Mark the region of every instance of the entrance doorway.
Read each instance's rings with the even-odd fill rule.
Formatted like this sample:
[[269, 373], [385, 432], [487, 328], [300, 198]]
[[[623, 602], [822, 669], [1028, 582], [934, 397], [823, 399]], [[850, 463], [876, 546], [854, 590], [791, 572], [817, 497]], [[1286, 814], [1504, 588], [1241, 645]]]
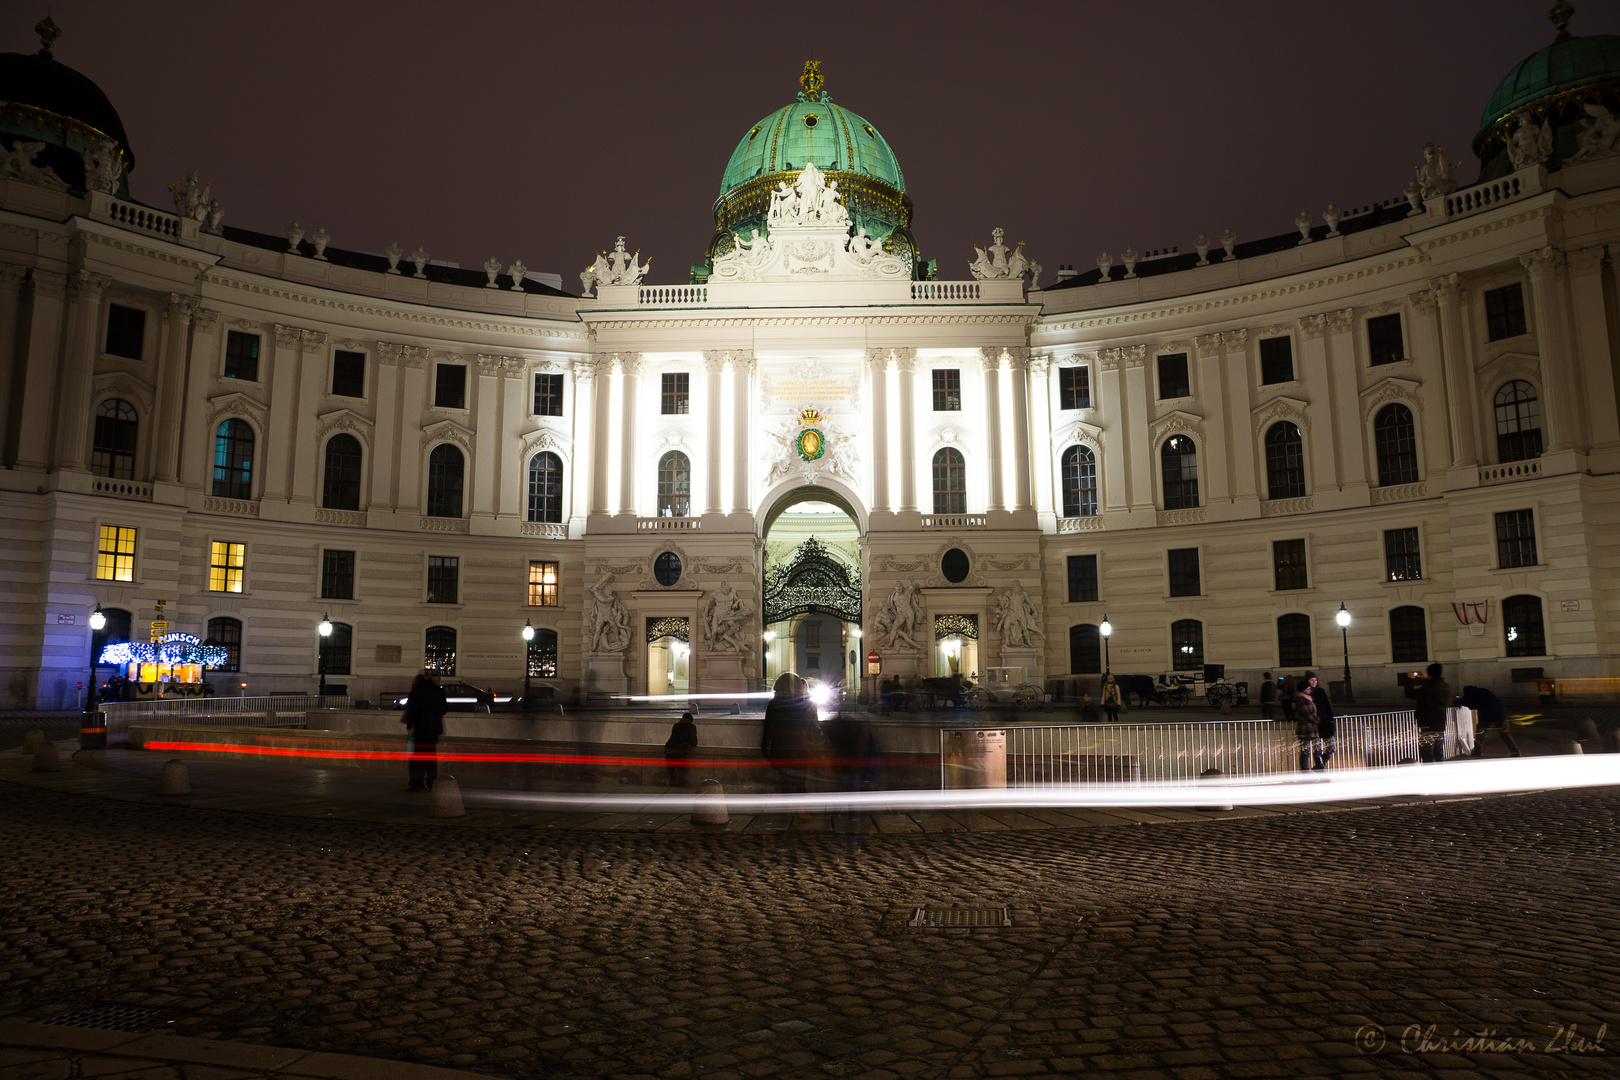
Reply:
[[845, 696], [857, 697], [861, 684], [861, 537], [854, 518], [844, 508], [810, 494], [777, 514], [766, 528], [762, 611], [764, 644], [762, 673], [769, 685], [781, 672], [792, 671], [813, 682], [844, 691]]
[[690, 621], [684, 617], [666, 617], [662, 618], [647, 618], [648, 691], [649, 695], [685, 695], [690, 689]]
[[979, 642], [978, 618], [976, 614], [936, 615], [934, 620], [935, 656], [935, 674], [941, 678], [959, 674], [977, 681], [980, 673], [978, 648]]

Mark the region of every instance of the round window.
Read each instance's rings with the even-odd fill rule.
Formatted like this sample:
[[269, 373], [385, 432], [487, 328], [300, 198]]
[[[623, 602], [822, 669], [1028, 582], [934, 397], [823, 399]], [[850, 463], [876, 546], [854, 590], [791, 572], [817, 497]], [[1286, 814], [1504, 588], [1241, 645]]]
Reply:
[[803, 124], [808, 128], [812, 128], [816, 126], [819, 121], [819, 117], [814, 114], [808, 114], [803, 119]]
[[682, 568], [681, 560], [677, 554], [667, 551], [656, 557], [654, 568], [654, 577], [661, 586], [672, 586], [678, 582], [681, 576]]
[[965, 552], [957, 548], [951, 548], [941, 558], [941, 571], [946, 580], [953, 584], [959, 584], [967, 578], [970, 568], [969, 559]]

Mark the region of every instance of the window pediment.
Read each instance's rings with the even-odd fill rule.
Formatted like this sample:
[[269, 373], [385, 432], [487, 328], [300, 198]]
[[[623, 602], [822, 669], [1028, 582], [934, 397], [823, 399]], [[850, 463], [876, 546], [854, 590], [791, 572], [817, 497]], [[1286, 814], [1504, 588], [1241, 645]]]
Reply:
[[448, 440], [456, 443], [470, 453], [474, 438], [474, 431], [452, 420], [443, 420], [422, 429], [422, 445], [424, 449], [436, 442]]

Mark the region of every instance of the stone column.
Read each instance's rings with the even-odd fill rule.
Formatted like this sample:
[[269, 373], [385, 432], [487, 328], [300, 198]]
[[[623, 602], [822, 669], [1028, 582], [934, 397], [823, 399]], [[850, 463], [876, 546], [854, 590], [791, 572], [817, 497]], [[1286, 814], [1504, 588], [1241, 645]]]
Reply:
[[732, 467], [733, 492], [732, 499], [732, 513], [752, 514], [751, 482], [750, 471], [752, 460], [750, 437], [753, 412], [750, 403], [753, 390], [752, 378], [755, 362], [751, 351], [733, 353], [731, 361], [734, 399], [734, 445]]
[[993, 512], [1005, 510], [1002, 447], [1000, 395], [1001, 372], [1006, 352], [993, 348], [983, 348], [980, 353], [978, 364], [982, 381], [985, 417], [984, 422], [985, 437], [984, 442], [988, 482], [987, 509]]
[[914, 512], [918, 510], [916, 494], [918, 467], [914, 416], [915, 412], [915, 370], [916, 358], [909, 348], [897, 360], [899, 373], [900, 417], [899, 452], [901, 467], [901, 512]]
[[166, 308], [160, 371], [158, 378], [155, 416], [156, 438], [155, 479], [159, 482], [178, 483], [178, 457], [184, 405], [183, 390], [191, 317], [200, 303], [195, 299], [171, 292]]
[[430, 361], [430, 349], [406, 346], [401, 351], [401, 361], [404, 366], [400, 413], [402, 419], [398, 460], [397, 511], [406, 515], [419, 515], [423, 507], [424, 488], [422, 479], [426, 456], [421, 437], [422, 423], [427, 397], [427, 374]]
[[269, 430], [261, 433], [255, 451], [263, 468], [263, 477], [259, 485], [260, 498], [267, 503], [288, 500], [298, 391], [299, 355], [302, 342], [300, 329], [278, 324], [273, 327], [274, 351], [271, 357], [261, 358], [261, 380], [269, 383], [269, 414], [266, 422]]
[[599, 356], [594, 358], [586, 369], [592, 393], [592, 449], [590, 463], [590, 495], [588, 507], [588, 514], [606, 514], [610, 513], [609, 498], [609, 472], [610, 455], [609, 434], [612, 382], [611, 375], [613, 363], [611, 356]]
[[326, 388], [327, 360], [329, 336], [326, 332], [300, 330], [300, 366], [299, 370], [297, 410], [292, 419], [293, 443], [293, 465], [289, 501], [312, 507], [316, 504], [324, 474], [324, 444], [319, 440], [316, 421], [321, 399]]
[[[1198, 386], [1204, 413], [1204, 437], [1199, 448], [1201, 505], [1217, 508], [1211, 517], [1223, 516], [1220, 509], [1231, 504], [1231, 487], [1228, 454], [1227, 416], [1224, 405], [1220, 334], [1199, 337], [1194, 343], [1194, 353], [1199, 367]], [[1233, 438], [1249, 438], [1249, 422], [1242, 417], [1238, 432], [1233, 433]]]
[[206, 481], [211, 478], [212, 446], [207, 426], [206, 402], [219, 355], [220, 312], [200, 306], [193, 316], [180, 449], [180, 481], [190, 489], [207, 492]]
[[[1026, 462], [1030, 472], [1028, 491], [1029, 507], [1039, 512], [1056, 512], [1060, 507], [1054, 508], [1049, 501], [1053, 492], [1052, 475], [1052, 398], [1050, 382], [1050, 358], [1046, 356], [1031, 356], [1027, 362], [1027, 396], [1025, 415], [1029, 430], [1023, 448]], [[1046, 495], [1049, 505], [1042, 507], [1042, 495]]]
[[1030, 423], [1029, 418], [1029, 383], [1028, 374], [1031, 362], [1026, 347], [1005, 350], [1003, 355], [1009, 357], [1009, 393], [1012, 405], [1014, 473], [1011, 507], [1012, 511], [1028, 511], [1031, 507]]
[[702, 514], [722, 514], [722, 379], [725, 361], [723, 352], [711, 350], [704, 353], [706, 433], [705, 454], [705, 480]]
[[[1326, 412], [1334, 428], [1339, 488], [1361, 488], [1367, 487], [1365, 440], [1359, 420], [1358, 372], [1360, 365], [1357, 356], [1355, 334], [1357, 320], [1353, 309], [1343, 309], [1327, 315], [1330, 407]], [[1365, 502], [1365, 497], [1357, 496], [1356, 502]]]
[[1530, 277], [1536, 321], [1535, 327], [1545, 388], [1542, 398], [1542, 408], [1547, 431], [1547, 451], [1584, 450], [1583, 409], [1577, 397], [1580, 380], [1571, 367], [1564, 329], [1563, 306], [1560, 302], [1559, 281], [1563, 264], [1563, 252], [1551, 247], [1521, 255], [1520, 260]]
[[[1620, 453], [1620, 403], [1617, 399], [1612, 340], [1606, 318], [1602, 271], [1604, 248], [1594, 247], [1569, 253], [1568, 264], [1575, 347], [1574, 352], [1584, 377], [1585, 414], [1592, 453]], [[1593, 471], [1612, 472], [1618, 463], [1611, 461], [1599, 467], [1595, 462]]]
[[375, 512], [386, 509], [391, 513], [397, 506], [397, 493], [395, 489], [396, 465], [403, 465], [404, 450], [400, 443], [401, 417], [404, 407], [400, 399], [400, 365], [403, 349], [396, 343], [379, 342], [377, 346], [377, 373], [375, 391], [377, 417], [370, 463], [371, 469], [370, 508]]
[[[637, 515], [639, 507], [636, 498], [636, 480], [642, 444], [636, 425], [639, 394], [644, 362], [640, 354], [621, 354], [619, 359], [622, 375], [622, 443], [619, 500], [619, 514]], [[647, 464], [656, 469], [655, 461]]]
[[474, 430], [470, 516], [492, 521], [496, 512], [497, 492], [501, 483], [501, 464], [499, 422], [499, 403], [502, 374], [507, 365], [520, 363], [501, 356], [479, 354], [476, 358], [477, 383], [475, 400], [469, 403]]
[[1235, 428], [1229, 440], [1230, 465], [1229, 474], [1232, 499], [1236, 503], [1248, 503], [1250, 514], [1259, 512], [1255, 503], [1258, 497], [1255, 448], [1256, 444], [1251, 420], [1253, 407], [1251, 370], [1248, 361], [1248, 332], [1244, 328], [1220, 333], [1220, 344], [1223, 351], [1224, 405], [1230, 412]]
[[[1407, 295], [1407, 300], [1413, 317], [1408, 352], [1419, 373], [1421, 381], [1430, 390], [1425, 399], [1433, 409], [1440, 409], [1448, 396], [1444, 389], [1445, 375], [1437, 298], [1434, 292], [1426, 288]], [[1436, 474], [1451, 458], [1449, 425], [1436, 421], [1419, 425], [1418, 438], [1423, 448], [1423, 459]], [[1359, 416], [1365, 438], [1371, 438], [1370, 425], [1373, 416], [1364, 413]], [[1370, 483], [1376, 485], [1378, 479], [1375, 461], [1371, 463]]]
[[[527, 418], [532, 415], [533, 378], [535, 371], [521, 360], [512, 357], [501, 366], [499, 415], [501, 419], [494, 443], [496, 483], [494, 502], [496, 518], [522, 522], [527, 519], [527, 486], [529, 461], [534, 452], [522, 453], [517, 434], [525, 429]], [[571, 491], [573, 460], [564, 461], [564, 490]], [[563, 523], [566, 524], [575, 504], [571, 496], [563, 501]], [[554, 370], [550, 364], [545, 370]]]
[[42, 469], [46, 467], [50, 446], [49, 435], [63, 320], [66, 276], [37, 269], [30, 270], [31, 298], [25, 348], [18, 351], [23, 377], [15, 443], [8, 446], [19, 469]]
[[1153, 510], [1156, 506], [1154, 491], [1154, 476], [1159, 464], [1159, 447], [1152, 442], [1149, 421], [1149, 405], [1151, 392], [1146, 364], [1145, 346], [1138, 345], [1107, 351], [1115, 354], [1112, 363], [1124, 367], [1126, 432], [1124, 441], [1128, 451], [1130, 502], [1133, 509]]
[[0, 262], [0, 457], [8, 460], [12, 434], [10, 416], [10, 408], [13, 378], [21, 358], [14, 346], [18, 339], [17, 322], [22, 282], [26, 276], [26, 267]]
[[[1105, 349], [1096, 355], [1092, 368], [1095, 379], [1096, 402], [1100, 425], [1103, 429], [1103, 445], [1099, 447], [1102, 511], [1127, 511], [1132, 501], [1127, 486], [1127, 465], [1130, 452], [1130, 442], [1126, 436], [1125, 419], [1124, 377], [1120, 367], [1119, 349]], [[1145, 431], [1139, 438], [1146, 439]]]
[[1442, 357], [1444, 370], [1453, 468], [1470, 469], [1477, 466], [1478, 458], [1475, 418], [1476, 399], [1472, 367], [1468, 355], [1461, 303], [1466, 289], [1455, 273], [1435, 280], [1430, 284], [1438, 302]]
[[887, 384], [891, 350], [870, 349], [867, 356], [871, 383], [871, 400], [872, 510], [890, 510], [889, 497], [887, 418], [888, 403]]
[[57, 405], [57, 459], [65, 471], [86, 472], [90, 453], [91, 389], [102, 296], [112, 280], [108, 277], [82, 269], [69, 275], [70, 303], [67, 344], [64, 351]]
[[[1332, 401], [1324, 336], [1327, 330], [1327, 316], [1322, 313], [1301, 318], [1298, 323], [1301, 333], [1301, 380], [1311, 400], [1326, 403]], [[1312, 423], [1301, 434], [1308, 441], [1308, 468], [1311, 490], [1323, 494], [1337, 491], [1338, 486], [1333, 439], [1333, 424], [1330, 416], [1314, 414]]]

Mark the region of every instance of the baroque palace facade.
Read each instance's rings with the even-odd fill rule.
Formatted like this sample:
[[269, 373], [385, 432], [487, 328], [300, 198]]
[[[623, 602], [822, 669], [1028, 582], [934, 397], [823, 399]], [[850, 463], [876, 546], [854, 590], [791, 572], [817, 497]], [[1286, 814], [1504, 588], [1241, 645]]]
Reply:
[[689, 285], [649, 285], [622, 243], [584, 275], [581, 298], [518, 266], [463, 270], [393, 247], [383, 256], [339, 250], [293, 226], [283, 238], [233, 228], [194, 178], [176, 185], [175, 213], [132, 202], [124, 179], [134, 160], [116, 113], [94, 84], [49, 55], [0, 57], [0, 537], [0, 663], [13, 706], [71, 707], [104, 640], [146, 640], [154, 620], [226, 649], [218, 693], [313, 689], [319, 669], [358, 698], [402, 690], [422, 666], [508, 692], [525, 678], [602, 692], [734, 692], [791, 665], [857, 682], [874, 651], [886, 677], [1017, 667], [1025, 679], [1226, 666], [1228, 677], [1339, 666], [1345, 645], [1358, 685], [1392, 692], [1396, 674], [1438, 659], [1463, 681], [1529, 694], [1515, 668], [1566, 678], [1619, 675], [1620, 639], [1620, 295], [1612, 257], [1620, 248], [1620, 38], [1570, 36], [1516, 66], [1490, 101], [1474, 144], [1481, 182], [1462, 188], [1442, 151], [1429, 146], [1404, 198], [1354, 211], [1303, 212], [1288, 236], [1198, 243], [1197, 255], [1108, 257], [1051, 281], [997, 233], [963, 281], [938, 280], [918, 253], [899, 161], [870, 123], [831, 101], [812, 66], [797, 99], [745, 133], [723, 176], [715, 239]]

